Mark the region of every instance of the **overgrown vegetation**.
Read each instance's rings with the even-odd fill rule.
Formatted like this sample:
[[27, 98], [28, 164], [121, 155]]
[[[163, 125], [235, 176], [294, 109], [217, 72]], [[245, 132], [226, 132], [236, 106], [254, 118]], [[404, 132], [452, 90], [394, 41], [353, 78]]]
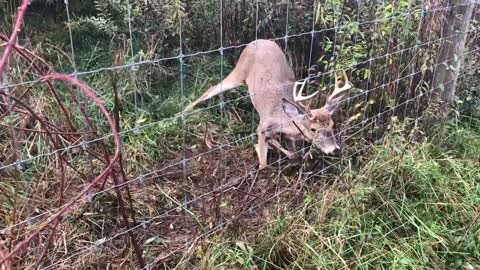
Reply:
[[[479, 125], [469, 126], [462, 123], [448, 127], [448, 133], [428, 140], [422, 139], [417, 141], [411, 136], [403, 136], [404, 127], [398, 126], [383, 139], [381, 145], [374, 147], [360, 167], [347, 162], [339, 166], [338, 174], [328, 175], [316, 180], [305, 195], [303, 203], [277, 205], [272, 209], [265, 209], [266, 222], [257, 228], [247, 227], [238, 236], [232, 237], [229, 232], [213, 237], [205, 254], [199, 247], [194, 265], [204, 269], [231, 269], [235, 264], [244, 269], [479, 269], [480, 225], [478, 221], [480, 213], [480, 167], [477, 150], [480, 145]], [[352, 187], [347, 192], [345, 185]]]
[[[478, 16], [472, 20], [467, 47], [474, 52], [466, 57], [463, 76], [450, 121], [433, 132], [422, 129], [421, 116], [427, 106], [428, 95], [448, 2], [404, 0], [394, 1], [259, 1], [257, 26], [257, 1], [213, 0], [130, 1], [122, 0], [69, 1], [71, 24], [67, 25], [64, 1], [37, 0], [32, 2], [20, 42], [24, 47], [45, 59], [57, 72], [75, 72], [104, 100], [109, 111], [120, 110], [124, 163], [131, 194], [136, 227], [134, 231], [147, 262], [156, 261], [157, 268], [210, 269], [479, 269], [480, 214], [480, 122]], [[244, 88], [211, 101], [193, 114], [183, 116], [179, 113], [188, 103], [231, 71], [243, 47], [227, 48], [252, 42], [256, 37], [275, 39], [285, 49], [299, 79], [305, 77], [308, 67], [315, 64], [319, 68], [318, 89], [324, 94], [316, 101], [319, 105], [332, 89], [333, 69], [347, 69], [355, 88], [336, 120], [345, 147], [341, 157], [324, 157], [312, 152], [301, 166], [274, 153], [270, 158], [271, 168], [257, 175], [253, 145], [257, 118]], [[53, 242], [44, 254], [47, 232], [31, 245], [24, 257], [16, 258], [18, 269], [33, 265], [44, 255], [43, 265], [59, 269], [132, 269], [138, 266], [125, 232], [112, 185], [109, 181], [104, 187], [106, 191], [87, 198], [89, 202], [59, 223]], [[42, 218], [40, 214], [58, 207], [57, 194], [64, 192], [66, 199], [79, 191], [102, 167], [101, 162], [88, 154], [85, 148], [77, 147], [65, 154], [79, 170], [63, 170], [56, 156], [46, 156], [0, 171], [0, 251], [24, 239]], [[14, 113], [0, 119], [0, 164], [7, 165], [16, 161], [49, 154], [54, 150], [44, 137], [27, 130], [41, 127], [38, 122], [27, 123]], [[28, 106], [62, 127], [66, 125], [53, 96], [41, 85], [22, 85], [11, 88], [15, 96], [22, 97]], [[38, 79], [41, 74], [19, 57], [12, 57], [7, 83], [20, 83]], [[90, 131], [81, 112], [65, 87], [59, 83], [58, 88], [78, 130]], [[0, 0], [0, 33], [10, 33], [11, 19], [19, 0]], [[111, 133], [99, 109], [90, 103], [84, 103], [100, 135]], [[22, 127], [15, 146], [8, 126]], [[59, 177], [66, 177], [65, 188], [58, 183]], [[209, 54], [188, 55], [207, 50], [215, 50]], [[73, 57], [68, 26], [72, 29]], [[51, 66], [36, 61], [46, 71]], [[78, 143], [94, 138], [85, 135]], [[115, 90], [119, 92], [119, 101], [115, 102]], [[128, 2], [132, 20], [129, 25]], [[219, 47], [226, 47], [222, 57]], [[195, 201], [184, 208], [189, 199]], [[61, 140], [61, 147], [70, 146]], [[90, 147], [101, 148], [97, 142]]]

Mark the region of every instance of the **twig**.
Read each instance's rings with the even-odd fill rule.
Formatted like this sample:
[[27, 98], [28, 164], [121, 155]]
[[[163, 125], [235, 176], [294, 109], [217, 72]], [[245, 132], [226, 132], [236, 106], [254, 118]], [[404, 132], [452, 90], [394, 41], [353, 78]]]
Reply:
[[23, 18], [30, 1], [28, 0], [22, 0], [22, 3], [19, 9], [13, 29], [12, 33], [3, 54], [1, 59], [0, 60], [0, 81], [3, 81], [3, 73], [8, 64], [8, 60], [13, 48], [15, 43], [16, 43], [18, 33], [20, 30], [23, 20]]

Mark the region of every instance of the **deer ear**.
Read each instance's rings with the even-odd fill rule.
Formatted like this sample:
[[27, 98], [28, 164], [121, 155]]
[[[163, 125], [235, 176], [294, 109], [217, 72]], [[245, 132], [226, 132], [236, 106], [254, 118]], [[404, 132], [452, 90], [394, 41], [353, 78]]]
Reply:
[[290, 117], [297, 120], [304, 119], [306, 114], [307, 114], [304, 110], [300, 108], [292, 102], [284, 98], [282, 98], [282, 106], [285, 113]]

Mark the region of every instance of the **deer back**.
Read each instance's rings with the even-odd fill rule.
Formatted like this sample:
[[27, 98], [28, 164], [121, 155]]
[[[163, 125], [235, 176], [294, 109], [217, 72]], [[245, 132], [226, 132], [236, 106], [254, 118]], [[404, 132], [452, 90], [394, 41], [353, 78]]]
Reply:
[[281, 49], [275, 42], [267, 40], [258, 40], [249, 44], [242, 53], [237, 64], [239, 71], [245, 74], [245, 81], [248, 86], [248, 90], [253, 104], [259, 114], [261, 119], [281, 117], [287, 117], [282, 108], [282, 99], [286, 99], [293, 102], [292, 89], [295, 82], [294, 72]]

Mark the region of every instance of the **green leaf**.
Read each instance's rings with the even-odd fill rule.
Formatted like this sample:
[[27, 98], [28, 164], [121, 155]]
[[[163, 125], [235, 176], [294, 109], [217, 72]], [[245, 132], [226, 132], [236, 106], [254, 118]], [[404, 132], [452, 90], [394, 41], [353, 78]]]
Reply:
[[444, 84], [440, 84], [438, 87], [442, 93], [443, 91], [444, 93], [445, 89]]
[[366, 80], [370, 77], [371, 71], [369, 69], [365, 69], [364, 74], [364, 79]]
[[311, 204], [313, 200], [310, 196], [308, 196], [304, 199], [304, 203], [307, 205]]

